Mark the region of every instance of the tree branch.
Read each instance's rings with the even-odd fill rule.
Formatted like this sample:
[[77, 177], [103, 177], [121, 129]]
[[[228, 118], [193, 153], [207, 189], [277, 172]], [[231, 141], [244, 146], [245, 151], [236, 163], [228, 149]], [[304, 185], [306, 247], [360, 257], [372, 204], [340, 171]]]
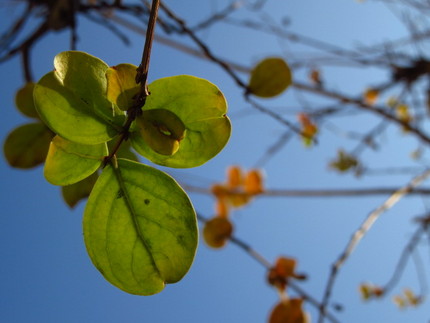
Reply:
[[371, 212], [359, 228], [355, 231], [343, 252], [340, 255], [337, 260], [333, 263], [330, 276], [329, 277], [321, 305], [320, 315], [318, 322], [323, 323], [325, 314], [326, 307], [329, 302], [337, 275], [344, 262], [348, 259], [363, 237], [370, 229], [374, 223], [379, 217], [380, 215], [392, 207], [402, 198], [423, 182], [426, 178], [430, 176], [430, 170], [426, 170], [426, 171], [412, 179], [408, 184], [395, 192], [381, 205]]

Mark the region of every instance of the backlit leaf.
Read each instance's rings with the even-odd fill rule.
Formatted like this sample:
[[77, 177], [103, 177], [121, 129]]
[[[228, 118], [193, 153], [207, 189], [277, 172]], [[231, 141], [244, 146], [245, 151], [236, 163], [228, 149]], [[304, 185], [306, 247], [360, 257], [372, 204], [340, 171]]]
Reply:
[[230, 189], [234, 189], [238, 188], [242, 185], [243, 181], [243, 176], [241, 168], [238, 166], [232, 166], [227, 169], [227, 187]]
[[49, 144], [54, 135], [44, 124], [39, 122], [37, 123], [25, 124], [13, 130], [7, 137], [4, 144], [4, 153], [9, 165], [18, 168], [32, 168], [44, 162], [48, 151]]
[[251, 73], [249, 84], [248, 86], [250, 93], [260, 97], [268, 98], [276, 96], [282, 93], [292, 82], [292, 77], [290, 69], [286, 62], [280, 58], [272, 57], [274, 58], [267, 58], [258, 63], [254, 68]]
[[[142, 136], [141, 131], [136, 131], [131, 134], [131, 142], [136, 151], [153, 162], [160, 165], [179, 168], [185, 168], [198, 166], [206, 162], [220, 152], [230, 138], [231, 128], [230, 121], [226, 115], [227, 109], [226, 101], [220, 90], [213, 84], [203, 79], [185, 75], [181, 75], [157, 80], [149, 85], [149, 90], [151, 94], [147, 99], [143, 112], [154, 109], [167, 110], [176, 116], [185, 127], [184, 139], [178, 140], [179, 148], [170, 155], [158, 153], [152, 149]], [[170, 133], [174, 133], [176, 129], [169, 129], [168, 125], [163, 123], [161, 117], [157, 117], [153, 127], [158, 127], [158, 131], [163, 132], [166, 136]]]
[[109, 165], [104, 168], [88, 200], [83, 219], [85, 244], [91, 260], [108, 281], [119, 288], [131, 294], [148, 295], [160, 292], [166, 283], [174, 283], [180, 280], [187, 272], [194, 258], [198, 240], [196, 217], [194, 210], [188, 197], [176, 181], [166, 174], [149, 166], [118, 158], [117, 167]]
[[294, 298], [293, 299], [282, 301], [275, 306], [270, 315], [269, 323], [305, 323], [309, 322], [308, 317], [302, 310], [303, 299]]
[[35, 83], [31, 82], [27, 82], [22, 88], [17, 91], [15, 98], [15, 104], [18, 110], [25, 115], [32, 118], [39, 118], [39, 117], [34, 105], [33, 95], [33, 91], [35, 86]]
[[244, 191], [249, 194], [254, 195], [260, 194], [264, 192], [263, 181], [263, 177], [262, 173], [258, 170], [256, 169], [252, 169], [246, 174], [244, 182]]
[[379, 97], [379, 90], [371, 88], [370, 88], [366, 90], [364, 94], [364, 100], [366, 104], [370, 105], [374, 105], [377, 101]]
[[36, 108], [42, 120], [56, 133], [62, 137], [71, 141], [86, 144], [96, 144], [105, 142], [111, 139], [119, 133], [125, 118], [124, 113], [112, 105], [106, 97], [107, 83], [105, 74], [109, 66], [99, 59], [83, 52], [70, 51], [58, 54], [54, 60], [55, 70], [43, 76], [34, 88], [34, 99]]
[[354, 156], [349, 154], [340, 148], [337, 153], [337, 158], [331, 162], [330, 162], [329, 166], [333, 169], [334, 169], [340, 172], [346, 172], [352, 169], [356, 169], [359, 165], [359, 161]]
[[132, 106], [134, 102], [133, 97], [140, 91], [140, 87], [135, 80], [137, 66], [130, 64], [120, 64], [110, 68], [106, 71], [107, 85], [107, 98], [113, 103], [117, 105], [120, 110], [126, 111]]
[[228, 218], [224, 217], [216, 216], [209, 220], [204, 224], [203, 233], [203, 238], [207, 245], [213, 248], [219, 248], [223, 247], [231, 236], [233, 231], [233, 226]]
[[44, 168], [44, 173], [46, 180], [52, 184], [64, 186], [78, 182], [92, 174], [100, 167], [104, 157], [108, 155], [107, 147], [106, 144], [90, 145], [78, 144], [57, 136], [52, 139]]
[[62, 194], [63, 198], [68, 205], [72, 208], [76, 206], [79, 201], [88, 197], [90, 194], [98, 177], [97, 173], [93, 173], [92, 175], [76, 183], [62, 187]]
[[[116, 157], [130, 160], [135, 161], [139, 161], [138, 157], [134, 151], [132, 151], [131, 146], [129, 141], [122, 141], [121, 145], [116, 153]], [[109, 141], [108, 144], [109, 151], [111, 151], [116, 143], [116, 139]]]

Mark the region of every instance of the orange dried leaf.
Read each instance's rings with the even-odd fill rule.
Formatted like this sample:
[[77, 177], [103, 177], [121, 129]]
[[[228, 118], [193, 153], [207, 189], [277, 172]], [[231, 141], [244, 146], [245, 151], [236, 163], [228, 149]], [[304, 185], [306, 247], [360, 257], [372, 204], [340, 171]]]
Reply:
[[303, 113], [299, 113], [297, 116], [299, 122], [301, 123], [302, 127], [302, 135], [303, 141], [306, 146], [310, 146], [316, 133], [318, 132], [318, 127], [312, 122], [307, 114]]
[[219, 248], [223, 247], [231, 236], [233, 231], [233, 226], [230, 221], [226, 218], [222, 217], [214, 217], [206, 222], [203, 229], [203, 238], [207, 245], [213, 248]]
[[251, 196], [248, 194], [240, 192], [238, 193], [234, 192], [230, 192], [226, 197], [226, 199], [230, 205], [236, 208], [239, 208], [247, 204], [252, 200], [252, 196]]
[[250, 170], [247, 174], [244, 181], [244, 191], [249, 194], [255, 195], [264, 192], [263, 183], [263, 177], [260, 171], [258, 170]]
[[287, 284], [290, 277], [302, 279], [304, 276], [295, 274], [296, 261], [295, 259], [283, 257], [279, 257], [276, 261], [275, 265], [269, 270], [267, 278], [269, 284], [276, 287], [281, 291], [285, 290]]
[[223, 198], [229, 194], [229, 193], [228, 189], [224, 186], [220, 184], [213, 184], [211, 188], [211, 192], [215, 197], [219, 198]]
[[311, 122], [307, 114], [303, 113], [299, 113], [297, 116], [298, 121], [304, 126], [304, 125], [308, 124], [312, 123]]
[[229, 213], [229, 209], [225, 199], [217, 199], [215, 207], [215, 212], [216, 216], [223, 217], [228, 217]]
[[414, 306], [416, 306], [420, 304], [421, 302], [421, 297], [416, 295], [415, 294], [411, 289], [405, 288], [407, 289], [404, 289], [403, 293], [409, 305]]
[[379, 91], [376, 89], [369, 88], [371, 89], [367, 89], [364, 94], [364, 99], [365, 103], [369, 104], [370, 105], [374, 105], [376, 102], [379, 96]]
[[238, 166], [232, 166], [227, 169], [227, 187], [231, 189], [235, 189], [242, 185], [243, 179], [242, 171], [240, 167]]
[[288, 277], [294, 276], [295, 269], [296, 265], [296, 260], [291, 258], [279, 257], [276, 262], [275, 265], [276, 270], [279, 275], [289, 278]]
[[304, 125], [302, 129], [302, 133], [304, 137], [311, 138], [318, 132], [318, 129], [316, 125], [311, 123]]
[[298, 298], [294, 298], [286, 301], [282, 301], [275, 306], [270, 314], [269, 323], [304, 323], [308, 322], [307, 315], [303, 312], [302, 306], [303, 300]]
[[394, 296], [393, 296], [392, 300], [397, 307], [401, 309], [405, 308], [407, 306], [406, 301], [407, 300], [403, 299], [400, 295], [396, 295]]
[[283, 276], [279, 275], [275, 267], [269, 269], [267, 276], [267, 282], [271, 285], [275, 287], [279, 290], [281, 291], [285, 291], [287, 284], [287, 278]]
[[316, 69], [314, 69], [310, 71], [309, 76], [310, 81], [316, 85], [320, 86], [321, 84], [322, 86], [322, 81], [320, 73], [320, 71]]
[[401, 104], [396, 107], [396, 115], [398, 119], [406, 123], [410, 122], [412, 121], [412, 117], [409, 112], [409, 108], [408, 106], [404, 104]]
[[385, 291], [384, 290], [384, 289], [379, 286], [373, 285], [368, 283], [364, 283], [359, 286], [359, 291], [362, 299], [364, 300], [368, 300], [372, 298], [378, 298], [383, 296]]
[[359, 287], [359, 291], [360, 295], [363, 300], [368, 300], [371, 296], [371, 291], [368, 285], [366, 284], [361, 284]]

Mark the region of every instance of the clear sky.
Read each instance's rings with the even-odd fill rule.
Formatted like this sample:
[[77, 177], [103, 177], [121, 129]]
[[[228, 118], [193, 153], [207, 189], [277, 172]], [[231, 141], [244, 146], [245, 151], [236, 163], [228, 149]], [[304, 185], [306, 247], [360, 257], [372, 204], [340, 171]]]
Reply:
[[[82, 218], [85, 202], [71, 211], [62, 200], [59, 188], [49, 184], [43, 179], [42, 167], [24, 171], [10, 168], [4, 158], [0, 158], [1, 211], [0, 220], [0, 323], [37, 322], [51, 323], [98, 322], [114, 323], [131, 322], [165, 323], [170, 322], [208, 323], [265, 322], [271, 309], [278, 301], [277, 292], [265, 282], [265, 269], [236, 246], [229, 244], [222, 250], [208, 249], [201, 240], [195, 261], [188, 275], [179, 283], [167, 286], [162, 293], [149, 297], [131, 296], [110, 285], [99, 273], [88, 258], [82, 238]], [[376, 196], [368, 198], [310, 199], [291, 198], [287, 199], [262, 197], [232, 215], [237, 237], [250, 244], [270, 261], [283, 254], [298, 259], [298, 271], [308, 273], [309, 279], [300, 285], [318, 300], [322, 296], [331, 264], [343, 249], [352, 233], [360, 224], [367, 214], [382, 203], [387, 196]], [[335, 287], [332, 300], [345, 306], [344, 311], [335, 314], [341, 322], [426, 322], [430, 317], [425, 305], [417, 309], [399, 311], [388, 299], [363, 304], [357, 291], [358, 285], [363, 281], [387, 282], [403, 247], [414, 230], [411, 219], [424, 211], [423, 201], [418, 198], [407, 198], [380, 219], [342, 270]], [[254, 167], [266, 151], [285, 130], [281, 125], [251, 109], [242, 99], [240, 91], [222, 70], [211, 63], [194, 58], [155, 42], [150, 69], [150, 81], [166, 76], [188, 74], [205, 78], [218, 85], [228, 99], [233, 131], [230, 143], [220, 155], [197, 169], [167, 170], [182, 183], [208, 187], [213, 183], [223, 181], [226, 167], [235, 163], [246, 168]], [[373, 2], [358, 3], [352, 0], [333, 0], [273, 1], [267, 3], [266, 10], [272, 19], [279, 22], [284, 16], [290, 20], [290, 30], [345, 47], [376, 43], [405, 34], [405, 28], [387, 7]], [[335, 188], [406, 185], [410, 176], [372, 177], [358, 180], [350, 175], [340, 176], [327, 170], [327, 164], [344, 142], [328, 130], [319, 137], [319, 144], [311, 149], [304, 148], [299, 138], [292, 139], [279, 154], [265, 164], [266, 184], [267, 188]], [[250, 33], [245, 29], [222, 24], [200, 34], [218, 55], [250, 67], [265, 56], [283, 56], [287, 61], [297, 59], [306, 49], [287, 41], [269, 37], [263, 33]], [[80, 19], [78, 48], [102, 59], [110, 65], [122, 63], [139, 64], [144, 37], [126, 30], [133, 43], [126, 48], [118, 39], [88, 20]], [[13, 128], [30, 121], [14, 109], [14, 94], [24, 83], [19, 59], [15, 58], [0, 65], [0, 96], [3, 115], [0, 119], [0, 137], [2, 142]], [[408, 155], [416, 146], [415, 141], [399, 134], [399, 129], [390, 128], [386, 137], [395, 136], [396, 141], [386, 139], [382, 152], [365, 152], [366, 161], [380, 167], [386, 165], [403, 166], [409, 162]], [[334, 89], [356, 94], [385, 76], [378, 71], [331, 67], [324, 70]], [[61, 32], [49, 36], [39, 43], [33, 53], [35, 78], [39, 78], [52, 69], [53, 56], [68, 48], [69, 32]], [[225, 4], [222, 0], [193, 1], [165, 1], [191, 25]], [[303, 101], [295, 91], [289, 91], [275, 100], [262, 102], [290, 117]], [[8, 1], [2, 1], [0, 9], [0, 29], [3, 33], [22, 8]], [[197, 211], [208, 217], [212, 215], [214, 201], [211, 197], [189, 193]], [[400, 292], [404, 286], [417, 287], [417, 280], [411, 267], [395, 291]], [[357, 119], [336, 119], [334, 123], [345, 127], [373, 121], [358, 116]], [[250, 12], [239, 12], [237, 18], [250, 17]], [[306, 304], [307, 309], [315, 320], [315, 309]], [[241, 75], [245, 82], [249, 76]]]

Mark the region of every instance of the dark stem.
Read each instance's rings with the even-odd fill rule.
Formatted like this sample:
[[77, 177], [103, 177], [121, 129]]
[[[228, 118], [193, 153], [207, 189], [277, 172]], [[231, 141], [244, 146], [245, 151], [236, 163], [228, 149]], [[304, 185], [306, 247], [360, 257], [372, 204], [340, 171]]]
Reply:
[[136, 101], [145, 103], [144, 102], [149, 94], [147, 87], [147, 79], [149, 68], [150, 57], [154, 34], [158, 13], [158, 9], [160, 4], [160, 0], [153, 0], [152, 6], [149, 19], [144, 49], [141, 62], [137, 70], [136, 79], [135, 79], [137, 84], [141, 83], [141, 92], [137, 95]]
[[28, 83], [33, 81], [33, 78], [31, 70], [29, 55], [29, 48], [28, 46], [24, 46], [22, 49], [22, 60], [24, 69], [24, 73], [25, 81]]
[[109, 155], [104, 159], [103, 166], [106, 166], [117, 152], [123, 141], [127, 140], [129, 135], [129, 130], [133, 121], [142, 113], [142, 108], [145, 104], [147, 96], [149, 96], [149, 92], [147, 86], [147, 79], [149, 68], [151, 50], [154, 37], [155, 27], [157, 21], [158, 11], [160, 0], [153, 0], [150, 14], [142, 58], [141, 62], [136, 71], [136, 77], [135, 79], [136, 83], [141, 85], [141, 90], [136, 96], [133, 104], [127, 111], [127, 119], [123, 127], [122, 133]]

